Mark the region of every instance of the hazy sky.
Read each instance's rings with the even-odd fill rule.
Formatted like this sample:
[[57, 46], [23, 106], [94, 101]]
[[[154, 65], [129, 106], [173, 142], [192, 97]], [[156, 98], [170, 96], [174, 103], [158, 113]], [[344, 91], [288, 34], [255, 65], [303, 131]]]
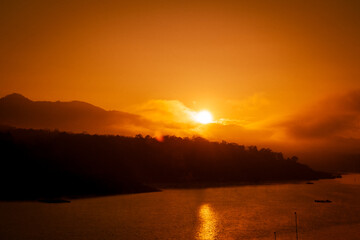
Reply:
[[176, 99], [190, 106], [196, 102], [200, 107], [206, 107], [222, 114], [221, 105], [226, 101], [242, 100], [259, 93], [275, 105], [273, 111], [280, 107], [288, 109], [316, 99], [330, 92], [352, 89], [360, 85], [359, 76], [360, 4], [356, 1], [190, 1], [18, 1], [11, 0], [0, 2], [0, 74], [1, 83], [0, 94], [4, 95], [16, 91], [35, 99], [64, 100], [78, 99], [90, 102], [109, 109], [116, 109], [153, 99]]
[[[146, 114], [145, 107], [156, 107], [167, 102], [170, 107], [174, 104], [194, 110], [209, 109], [217, 120], [221, 118], [234, 122], [253, 125], [276, 118], [279, 127], [279, 120], [290, 123], [286, 115], [297, 114], [305, 115], [308, 108], [333, 95], [350, 93], [360, 88], [360, 2], [347, 0], [299, 1], [131, 1], [62, 1], [11, 0], [0, 2], [0, 95], [18, 92], [34, 100], [82, 100], [107, 109], [114, 109]], [[311, 115], [323, 119], [325, 105]], [[254, 133], [259, 137], [264, 133]]]

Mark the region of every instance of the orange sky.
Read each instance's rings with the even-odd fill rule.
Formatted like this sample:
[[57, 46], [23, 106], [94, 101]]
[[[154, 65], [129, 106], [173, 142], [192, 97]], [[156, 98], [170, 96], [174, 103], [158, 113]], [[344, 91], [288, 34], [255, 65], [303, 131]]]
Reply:
[[[265, 132], [282, 121], [288, 121], [289, 115], [304, 114], [308, 108], [331, 96], [349, 93], [360, 88], [360, 26], [360, 3], [348, 0], [296, 1], [101, 1], [21, 1], [0, 2], [0, 95], [18, 92], [34, 100], [79, 100], [91, 103], [109, 110], [113, 109], [151, 116], [145, 108], [155, 103], [177, 104], [192, 110], [208, 109], [213, 113], [215, 120], [223, 119], [252, 129], [249, 138], [260, 140]], [[220, 137], [236, 140], [236, 130], [219, 131]], [[214, 135], [219, 129], [208, 130], [208, 136]], [[272, 138], [282, 139], [281, 134], [272, 134]], [[321, 109], [315, 115], [322, 115]]]

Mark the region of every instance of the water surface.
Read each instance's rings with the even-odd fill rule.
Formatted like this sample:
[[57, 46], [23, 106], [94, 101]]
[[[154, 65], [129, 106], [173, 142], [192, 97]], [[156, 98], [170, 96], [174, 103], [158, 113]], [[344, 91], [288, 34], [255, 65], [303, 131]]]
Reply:
[[[295, 221], [294, 212], [297, 212], [298, 222], [299, 239], [320, 240], [359, 239], [360, 233], [360, 174], [345, 175], [342, 179], [316, 181], [312, 184], [299, 183], [268, 185], [258, 185], [202, 189], [166, 190], [162, 192], [115, 196], [73, 200], [70, 204], [48, 204], [36, 202], [0, 202], [0, 239], [27, 239], [31, 240], [50, 239], [85, 239], [89, 240], [96, 239], [137, 239], [187, 239], [209, 240], [222, 239], [274, 239], [274, 232], [277, 232], [277, 239], [295, 239]], [[328, 199], [333, 203], [314, 203], [315, 199], [323, 200]]]

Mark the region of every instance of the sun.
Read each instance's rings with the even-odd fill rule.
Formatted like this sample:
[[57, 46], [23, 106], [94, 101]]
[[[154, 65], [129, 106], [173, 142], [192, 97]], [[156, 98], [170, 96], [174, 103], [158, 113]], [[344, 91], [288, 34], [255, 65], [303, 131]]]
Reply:
[[213, 117], [211, 113], [210, 112], [206, 110], [202, 110], [202, 111], [197, 112], [194, 117], [194, 120], [199, 123], [203, 124], [207, 124], [213, 122]]

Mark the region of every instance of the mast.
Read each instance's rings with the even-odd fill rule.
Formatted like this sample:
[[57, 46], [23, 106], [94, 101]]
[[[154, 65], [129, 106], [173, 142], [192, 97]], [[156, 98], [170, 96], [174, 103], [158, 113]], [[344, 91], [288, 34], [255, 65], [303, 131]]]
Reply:
[[297, 220], [297, 214], [295, 211], [294, 215], [295, 213], [295, 217], [296, 231], [296, 240], [298, 240], [298, 233]]

